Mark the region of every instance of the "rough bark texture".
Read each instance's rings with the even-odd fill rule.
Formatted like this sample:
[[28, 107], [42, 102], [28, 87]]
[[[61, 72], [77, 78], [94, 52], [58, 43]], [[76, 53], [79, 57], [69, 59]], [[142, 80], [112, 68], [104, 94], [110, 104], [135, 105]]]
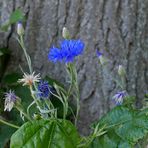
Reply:
[[[143, 97], [146, 90], [148, 90], [148, 14], [148, 0], [0, 0], [0, 14], [1, 18], [0, 23], [4, 23], [9, 17], [12, 11], [18, 8], [22, 8], [27, 17], [27, 20], [25, 30], [25, 38], [28, 51], [30, 53], [33, 60], [34, 69], [44, 75], [48, 74], [57, 79], [63, 82], [65, 81], [65, 72], [63, 64], [53, 64], [48, 61], [47, 56], [51, 44], [57, 44], [59, 39], [61, 39], [61, 32], [63, 27], [66, 26], [70, 31], [73, 38], [79, 38], [85, 41], [86, 45], [85, 54], [78, 59], [77, 65], [81, 95], [81, 110], [79, 122], [79, 128], [82, 134], [87, 134], [89, 130], [88, 129], [91, 122], [97, 120], [103, 114], [111, 108], [111, 98], [119, 89], [112, 79], [117, 77], [117, 68], [119, 64], [123, 64], [125, 66], [127, 74], [127, 79], [126, 88], [130, 95], [135, 95], [138, 99], [139, 103]], [[12, 51], [12, 57], [8, 69], [8, 71], [17, 69], [18, 63], [24, 66], [24, 62], [25, 60], [15, 38], [15, 26], [12, 26], [7, 33], [1, 32], [0, 35], [0, 47], [9, 47]], [[103, 69], [98, 63], [98, 60], [95, 53], [96, 48], [97, 49], [103, 50], [106, 55], [109, 59], [109, 65]]]

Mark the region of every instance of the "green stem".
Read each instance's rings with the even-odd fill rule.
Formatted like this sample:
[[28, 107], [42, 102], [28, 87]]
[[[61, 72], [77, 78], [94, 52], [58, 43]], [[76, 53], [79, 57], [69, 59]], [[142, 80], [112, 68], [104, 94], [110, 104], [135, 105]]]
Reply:
[[23, 38], [23, 36], [20, 36], [20, 38], [19, 42], [24, 52], [26, 59], [29, 69], [30, 73], [34, 72], [32, 70], [31, 61], [29, 55], [27, 54], [27, 50], [26, 50]]
[[67, 98], [69, 98], [72, 93], [73, 86], [74, 82], [73, 83], [74, 80], [73, 69], [71, 64], [67, 64], [66, 67], [67, 65], [67, 73], [69, 74], [70, 80], [70, 84], [67, 95]]
[[45, 99], [45, 102], [49, 110], [53, 110], [53, 112], [51, 112], [51, 116], [52, 118], [56, 118], [57, 115], [53, 105], [51, 101], [49, 100], [51, 99]]
[[[24, 42], [22, 34], [20, 37], [20, 41], [18, 38], [18, 41], [23, 50], [23, 51], [25, 55], [25, 56], [29, 69], [31, 75], [33, 72], [31, 64], [31, 60], [29, 54], [28, 56], [27, 52]], [[35, 89], [36, 91], [37, 89], [37, 87], [35, 83], [33, 83], [33, 85]]]
[[77, 105], [76, 115], [75, 122], [75, 126], [77, 124], [78, 116], [79, 116], [80, 104], [80, 96], [78, 92], [76, 99], [76, 104], [77, 102], [76, 106]]
[[27, 115], [30, 116], [30, 108], [34, 105], [35, 101], [34, 101], [28, 106], [27, 111]]
[[[54, 86], [58, 95], [56, 95], [51, 92], [51, 94], [52, 94], [60, 100], [63, 106], [63, 119], [66, 119], [67, 111], [67, 99], [65, 95], [63, 95], [65, 94], [61, 92], [63, 91], [59, 88], [61, 87], [57, 87], [59, 86], [55, 84]], [[60, 89], [60, 90], [59, 91], [59, 89]]]
[[1, 119], [0, 118], [0, 122], [11, 127], [18, 129], [20, 127], [18, 126], [8, 122]]
[[75, 78], [75, 83], [76, 93], [77, 97], [76, 98], [76, 104], [77, 102], [76, 106], [77, 104], [76, 116], [75, 120], [75, 124], [76, 126], [79, 115], [80, 105], [80, 95], [78, 82], [77, 73], [75, 65], [73, 65], [73, 70]]
[[126, 90], [125, 89], [125, 77], [123, 76], [121, 77], [122, 89]]
[[31, 119], [23, 110], [23, 109], [17, 106], [15, 106], [16, 109], [21, 112], [24, 116], [25, 117], [30, 121], [31, 121]]
[[52, 108], [53, 110], [54, 108], [54, 117], [57, 118], [57, 110], [55, 109], [53, 104], [50, 99], [48, 100]]
[[67, 94], [67, 98], [69, 98], [69, 97], [72, 93], [72, 89], [74, 89], [76, 98], [76, 109], [77, 107], [76, 111], [75, 126], [77, 124], [78, 116], [79, 118], [80, 103], [80, 95], [78, 83], [77, 73], [75, 65], [75, 63], [70, 63], [66, 65], [67, 67], [67, 72], [69, 76], [71, 84], [70, 82], [70, 86]]
[[31, 85], [30, 88], [31, 95], [35, 102], [38, 107], [40, 108], [40, 105], [38, 101], [35, 97], [33, 93], [33, 90]]

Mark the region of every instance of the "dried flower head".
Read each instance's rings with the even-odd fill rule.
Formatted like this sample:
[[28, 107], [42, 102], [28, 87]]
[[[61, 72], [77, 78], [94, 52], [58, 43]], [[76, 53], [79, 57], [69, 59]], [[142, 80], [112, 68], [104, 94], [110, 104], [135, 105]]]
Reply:
[[9, 90], [9, 92], [5, 93], [5, 95], [4, 100], [5, 98], [5, 103], [4, 108], [5, 106], [4, 111], [9, 111], [9, 113], [12, 109], [18, 97], [15, 95], [14, 91]]
[[31, 74], [24, 73], [23, 78], [18, 80], [19, 83], [23, 83], [23, 87], [25, 85], [29, 85], [30, 86], [34, 84], [32, 83], [39, 82], [41, 78], [40, 79], [40, 74], [35, 75], [35, 72], [34, 72]]

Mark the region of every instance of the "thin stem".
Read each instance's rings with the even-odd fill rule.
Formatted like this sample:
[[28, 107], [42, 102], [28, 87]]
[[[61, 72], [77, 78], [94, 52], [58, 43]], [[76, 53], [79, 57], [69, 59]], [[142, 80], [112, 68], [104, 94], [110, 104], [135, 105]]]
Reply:
[[74, 121], [76, 117], [72, 108], [70, 107], [68, 107], [70, 110], [74, 118]]
[[78, 116], [79, 116], [80, 104], [80, 95], [78, 83], [77, 73], [75, 65], [75, 63], [69, 63], [65, 66], [67, 66], [67, 72], [69, 76], [71, 84], [70, 82], [70, 85], [67, 96], [69, 99], [69, 97], [72, 93], [72, 89], [74, 89], [75, 94], [76, 98], [76, 109], [77, 107], [76, 111], [75, 126], [77, 124]]
[[80, 100], [79, 89], [77, 89], [78, 94], [77, 92], [76, 102], [77, 104], [76, 116], [75, 121], [75, 126], [77, 124], [78, 116], [79, 116], [80, 104]]
[[[29, 68], [30, 74], [33, 73], [31, 62], [30, 56], [28, 55], [24, 42], [23, 36], [21, 34], [20, 39], [20, 41], [18, 38], [18, 41], [23, 50], [23, 51], [25, 55], [26, 60]], [[35, 82], [33, 85], [34, 85], [36, 91], [37, 89]]]
[[38, 107], [40, 108], [40, 105], [38, 101], [35, 97], [33, 93], [33, 90], [31, 85], [30, 88], [31, 95], [35, 102]]
[[56, 90], [56, 91], [58, 94], [58, 96], [54, 94], [51, 92], [51, 94], [52, 94], [58, 98], [61, 102], [63, 106], [63, 119], [66, 119], [67, 111], [67, 105], [68, 107], [67, 103], [67, 99], [65, 95], [64, 96], [64, 92], [63, 94], [61, 90], [60, 92], [58, 85], [55, 84], [54, 86]]
[[15, 106], [16, 109], [21, 112], [24, 116], [25, 117], [30, 121], [31, 121], [31, 119], [23, 110], [23, 109], [17, 106]]
[[121, 78], [122, 88], [125, 89], [125, 77], [123, 75]]
[[65, 111], [64, 115], [65, 113], [65, 118], [64, 118], [65, 120], [67, 115], [68, 109], [68, 96], [67, 96], [62, 92], [61, 91], [62, 96], [61, 94], [61, 98], [63, 98], [64, 102], [64, 113]]
[[72, 70], [73, 71], [71, 64], [69, 65], [70, 64], [65, 65], [67, 66], [67, 73], [69, 74], [70, 80], [70, 84], [67, 95], [67, 98], [69, 98], [72, 92], [74, 81], [73, 83], [74, 79], [73, 76], [74, 78], [73, 74]]
[[8, 122], [1, 119], [0, 118], [0, 122], [11, 127], [18, 129], [20, 127], [18, 126]]
[[45, 99], [45, 102], [49, 110], [53, 110], [51, 113], [51, 117], [54, 118], [52, 117], [56, 117], [56, 110], [55, 112], [54, 107], [51, 101], [49, 100], [51, 99], [46, 100], [48, 99]]
[[20, 36], [20, 40], [18, 40], [24, 52], [26, 59], [29, 69], [30, 73], [34, 72], [32, 70], [31, 61], [29, 55], [27, 54], [27, 50], [26, 50], [23, 38], [23, 36]]
[[30, 118], [30, 109], [35, 103], [35, 101], [34, 101], [28, 106], [27, 110], [27, 114]]
[[50, 99], [48, 101], [52, 108], [53, 110], [54, 108], [54, 117], [57, 118], [57, 110], [55, 110], [54, 106]]
[[78, 82], [77, 73], [75, 65], [73, 65], [73, 70], [75, 78], [75, 82], [76, 92], [77, 97], [76, 98], [77, 108], [76, 112], [75, 125], [77, 124], [78, 116], [79, 116], [80, 104], [80, 95]]

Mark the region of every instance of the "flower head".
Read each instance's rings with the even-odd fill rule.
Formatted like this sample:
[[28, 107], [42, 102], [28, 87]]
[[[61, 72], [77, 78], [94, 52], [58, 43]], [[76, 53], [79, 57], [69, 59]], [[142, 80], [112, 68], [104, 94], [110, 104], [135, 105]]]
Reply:
[[17, 32], [19, 36], [20, 34], [20, 36], [24, 34], [24, 30], [23, 26], [21, 22], [18, 22], [17, 25]]
[[38, 90], [39, 92], [38, 93], [39, 97], [44, 98], [48, 98], [50, 94], [50, 87], [47, 81], [40, 81], [40, 83], [38, 85]]
[[66, 39], [70, 39], [70, 35], [69, 30], [65, 27], [63, 27], [62, 34], [63, 38]]
[[60, 48], [53, 47], [51, 48], [48, 56], [49, 60], [53, 61], [51, 62], [63, 61], [67, 63], [69, 62], [73, 62], [74, 58], [79, 55], [82, 54], [82, 53], [84, 49], [84, 43], [80, 40], [64, 40], [60, 42]]
[[119, 65], [118, 70], [118, 71], [119, 76], [123, 77], [122, 76], [124, 77], [126, 74], [125, 68], [121, 65]]
[[126, 91], [122, 91], [117, 93], [112, 97], [114, 98], [112, 98], [115, 104], [117, 105], [121, 105], [123, 103], [123, 99], [127, 96], [127, 92]]
[[100, 61], [101, 65], [105, 65], [107, 63], [107, 59], [104, 57], [103, 53], [97, 50], [96, 49], [96, 53]]
[[97, 50], [96, 49], [96, 53], [99, 58], [101, 58], [99, 57], [103, 55], [103, 53]]
[[31, 86], [33, 83], [38, 82], [40, 82], [38, 81], [42, 78], [40, 78], [40, 74], [35, 75], [35, 72], [34, 72], [31, 74], [24, 73], [23, 78], [18, 80], [19, 83], [23, 83], [23, 87], [25, 85], [27, 85]]
[[9, 113], [12, 109], [18, 97], [15, 95], [14, 91], [9, 90], [9, 92], [5, 93], [5, 98], [4, 96], [5, 101], [5, 105], [3, 106], [5, 106], [4, 111], [9, 111]]

